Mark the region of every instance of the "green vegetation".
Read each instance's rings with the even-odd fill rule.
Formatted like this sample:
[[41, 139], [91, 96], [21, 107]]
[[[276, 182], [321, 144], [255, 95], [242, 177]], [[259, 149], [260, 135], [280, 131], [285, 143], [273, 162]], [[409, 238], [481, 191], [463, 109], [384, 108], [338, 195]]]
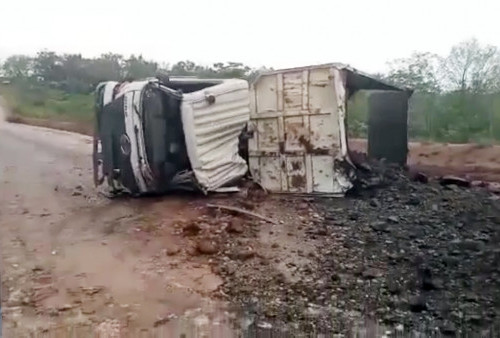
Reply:
[[8, 85], [4, 85], [0, 86], [0, 93], [7, 103], [12, 113], [17, 116], [31, 118], [43, 118], [64, 121], [91, 122], [93, 118], [93, 111], [94, 99], [91, 94], [69, 93], [59, 89], [53, 89], [35, 82], [20, 81], [16, 81]]
[[216, 63], [210, 66], [202, 66], [190, 61], [182, 61], [170, 66], [161, 67], [154, 61], [145, 60], [142, 56], [132, 56], [125, 58], [121, 55], [110, 53], [104, 54], [97, 58], [85, 58], [78, 54], [69, 54], [61, 55], [48, 51], [41, 51], [34, 57], [23, 55], [15, 55], [8, 58], [0, 67], [0, 83], [6, 81], [11, 83], [0, 84], [0, 95], [3, 96], [15, 118], [33, 118], [87, 123], [92, 121], [94, 100], [91, 92], [99, 82], [111, 80], [117, 81], [138, 79], [154, 76], [158, 70], [162, 68], [172, 75], [193, 76], [205, 78], [240, 78], [251, 79], [257, 72], [240, 63], [233, 62], [223, 63]]
[[[500, 141], [500, 93], [479, 94], [455, 92], [443, 93], [426, 93], [417, 91], [412, 96], [409, 103], [409, 138], [413, 140], [428, 140], [453, 143], [491, 143]], [[362, 90], [351, 97], [349, 102], [348, 119], [348, 129], [351, 137], [367, 137], [367, 103], [369, 92]]]
[[[500, 141], [500, 50], [494, 46], [484, 45], [473, 39], [453, 46], [446, 57], [424, 52], [414, 53], [409, 57], [390, 61], [388, 73], [374, 75], [387, 82], [414, 90], [409, 109], [409, 136], [413, 139], [449, 142], [471, 142], [488, 143]], [[0, 76], [11, 82], [0, 86], [0, 93], [11, 107], [14, 114], [23, 117], [33, 117], [63, 121], [79, 121], [89, 123], [92, 119], [93, 102], [92, 91], [99, 82], [110, 80], [129, 80], [153, 76], [161, 68], [171, 75], [194, 76], [205, 78], [241, 78], [252, 80], [259, 71], [237, 62], [217, 63], [207, 66], [188, 61], [182, 61], [172, 65], [160, 66], [157, 62], [146, 60], [141, 56], [131, 56], [126, 58], [121, 55], [109, 53], [96, 58], [85, 58], [78, 54], [59, 55], [49, 51], [41, 51], [34, 57], [20, 55], [10, 56], [1, 66]], [[366, 103], [369, 93], [360, 92], [351, 97], [348, 118], [348, 126], [351, 136], [362, 137], [366, 135], [367, 129]]]
[[[452, 47], [448, 55], [443, 57], [429, 53], [415, 53], [407, 58], [395, 60], [389, 63], [389, 70], [387, 74], [377, 74], [379, 78], [395, 85], [415, 89], [409, 104], [409, 135], [412, 139], [459, 143], [468, 142], [488, 143], [500, 141], [500, 51], [496, 46], [483, 45], [473, 38]], [[357, 137], [366, 135], [366, 105], [367, 93], [360, 92], [351, 98], [348, 120], [351, 135]]]

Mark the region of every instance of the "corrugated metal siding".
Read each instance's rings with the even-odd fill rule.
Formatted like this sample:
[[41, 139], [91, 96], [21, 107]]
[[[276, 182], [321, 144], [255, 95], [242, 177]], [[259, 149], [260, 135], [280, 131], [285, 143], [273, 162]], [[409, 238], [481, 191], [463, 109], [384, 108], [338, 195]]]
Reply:
[[345, 97], [338, 94], [344, 89], [340, 71], [331, 65], [276, 71], [263, 75], [254, 82], [251, 91], [251, 120], [255, 133], [249, 144], [249, 160], [250, 170], [254, 178], [270, 191], [281, 192], [327, 193], [342, 194], [350, 188], [350, 184], [335, 167], [335, 159], [343, 159], [342, 149], [345, 145], [344, 116]]
[[[204, 191], [211, 191], [243, 177], [247, 171], [247, 164], [238, 154], [239, 135], [249, 120], [250, 111], [249, 104], [249, 94], [248, 83], [243, 80], [227, 80], [221, 84], [192, 93], [184, 94], [181, 108], [183, 125], [188, 155], [197, 180]], [[215, 98], [215, 103], [211, 104], [205, 97], [212, 94]]]

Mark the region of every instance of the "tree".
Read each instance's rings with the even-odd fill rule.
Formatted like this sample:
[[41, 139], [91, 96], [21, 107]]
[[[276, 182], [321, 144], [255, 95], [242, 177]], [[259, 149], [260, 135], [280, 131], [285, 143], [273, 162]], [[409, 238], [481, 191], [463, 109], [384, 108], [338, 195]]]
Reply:
[[400, 87], [412, 88], [415, 92], [410, 103], [409, 110], [410, 136], [422, 135], [426, 137], [433, 136], [436, 129], [437, 95], [441, 90], [441, 86], [439, 82], [438, 69], [441, 62], [441, 58], [435, 54], [429, 53], [419, 53], [415, 52], [408, 58], [397, 59], [389, 63], [390, 69], [388, 75], [383, 79]]
[[479, 43], [477, 39], [470, 39], [452, 47], [450, 53], [443, 62], [443, 69], [447, 87], [451, 90], [459, 90], [463, 92], [467, 91], [475, 93], [484, 93], [500, 91], [500, 53], [497, 47], [489, 45], [483, 45]]
[[158, 63], [151, 61], [147, 61], [140, 55], [136, 57], [132, 54], [131, 57], [125, 61], [124, 72], [126, 78], [131, 79], [138, 79], [150, 77], [154, 76], [158, 68]]
[[171, 69], [170, 70], [170, 74], [180, 76], [194, 76], [201, 73], [204, 70], [203, 67], [197, 66], [194, 62], [187, 60], [185, 61], [180, 61], [173, 65]]
[[87, 80], [90, 84], [95, 85], [100, 82], [105, 81], [118, 81], [122, 79], [124, 74], [123, 70], [125, 62], [122, 55], [118, 54], [110, 53], [102, 54], [99, 58], [93, 59], [88, 62], [86, 66], [86, 70]]
[[169, 73], [172, 75], [183, 76], [194, 76], [202, 78], [238, 78], [247, 79], [251, 76], [254, 75], [251, 68], [240, 63], [234, 62], [225, 62], [215, 63], [211, 66], [198, 65], [191, 61], [188, 60], [184, 61], [180, 61], [173, 65]]
[[81, 54], [66, 54], [61, 57], [61, 65], [65, 80], [82, 80], [85, 76], [84, 74], [86, 70], [85, 67], [87, 60], [82, 58]]
[[12, 78], [25, 78], [29, 77], [32, 73], [32, 69], [33, 61], [30, 57], [23, 55], [14, 55], [7, 58], [2, 67], [5, 76]]
[[61, 57], [54, 52], [50, 51], [42, 51], [37, 54], [34, 60], [33, 68], [35, 75], [41, 77], [43, 81], [52, 82], [60, 81], [64, 79], [64, 72], [62, 66], [62, 62]]
[[63, 77], [58, 87], [68, 92], [75, 93], [87, 93], [90, 89], [90, 85], [88, 81], [87, 71], [90, 60], [84, 58], [79, 54], [66, 54], [61, 57], [61, 66]]
[[236, 62], [229, 62], [225, 63], [215, 63], [212, 68], [215, 74], [219, 75], [219, 77], [224, 78], [247, 78], [251, 72], [251, 68], [240, 63]]
[[440, 91], [440, 86], [437, 74], [438, 72], [438, 66], [441, 60], [437, 55], [430, 53], [419, 53], [415, 52], [410, 57], [406, 58], [397, 59], [389, 63], [390, 69], [388, 74], [385, 79], [385, 80], [398, 86], [411, 88], [419, 92], [436, 92]]

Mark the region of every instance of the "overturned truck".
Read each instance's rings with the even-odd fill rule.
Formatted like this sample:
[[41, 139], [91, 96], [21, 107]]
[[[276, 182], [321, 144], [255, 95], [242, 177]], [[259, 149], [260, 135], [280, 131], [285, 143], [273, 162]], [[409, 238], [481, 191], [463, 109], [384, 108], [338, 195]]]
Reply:
[[280, 70], [262, 74], [249, 86], [246, 81], [237, 79], [215, 80], [161, 76], [145, 80], [121, 83], [109, 82], [100, 83], [96, 90], [96, 128], [94, 140], [94, 179], [97, 186], [106, 181], [112, 194], [126, 192], [135, 195], [164, 192], [180, 189], [200, 190], [205, 193], [223, 190], [234, 185], [247, 174], [270, 192], [313, 193], [341, 196], [352, 187], [355, 169], [349, 155], [346, 120], [348, 97], [360, 89], [376, 91], [369, 104], [369, 152], [376, 157], [384, 157], [403, 164], [406, 160], [407, 144], [407, 105], [409, 92], [374, 79], [347, 66], [336, 64], [322, 65]]
[[187, 78], [170, 79], [162, 77], [162, 79], [150, 79], [125, 83], [107, 82], [100, 84], [96, 91], [96, 131], [94, 141], [94, 180], [98, 186], [106, 180], [112, 193], [127, 192], [134, 195], [152, 193], [161, 193], [174, 189], [198, 189], [204, 192], [213, 191], [236, 182], [247, 173], [247, 164], [239, 155], [239, 138], [249, 119], [249, 94], [248, 83], [243, 80], [202, 80]]

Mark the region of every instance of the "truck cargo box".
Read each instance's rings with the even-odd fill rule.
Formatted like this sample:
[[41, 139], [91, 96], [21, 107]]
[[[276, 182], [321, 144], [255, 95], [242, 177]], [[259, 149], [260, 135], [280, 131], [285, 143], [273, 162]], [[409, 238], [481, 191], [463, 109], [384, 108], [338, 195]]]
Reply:
[[[251, 105], [250, 128], [254, 130], [254, 136], [249, 143], [249, 168], [254, 179], [271, 192], [311, 193], [341, 195], [351, 188], [354, 171], [349, 156], [346, 127], [347, 102], [349, 95], [360, 89], [377, 90], [400, 93], [406, 101], [408, 97], [405, 91], [370, 77], [342, 64], [321, 65], [279, 70], [261, 74], [251, 85], [250, 101]], [[401, 145], [399, 149], [406, 149], [406, 122], [398, 124], [404, 129], [399, 131]], [[388, 138], [377, 141], [377, 147], [386, 147], [395, 141]], [[406, 118], [406, 111], [402, 111], [399, 117]], [[389, 100], [385, 106], [391, 105]], [[406, 151], [402, 156], [406, 159]], [[377, 97], [383, 100], [383, 95]]]

